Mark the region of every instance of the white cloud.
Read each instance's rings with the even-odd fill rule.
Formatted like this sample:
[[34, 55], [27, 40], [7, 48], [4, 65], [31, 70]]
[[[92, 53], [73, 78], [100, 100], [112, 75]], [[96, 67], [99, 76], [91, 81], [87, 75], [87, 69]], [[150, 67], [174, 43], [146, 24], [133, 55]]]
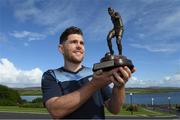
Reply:
[[[14, 64], [7, 59], [5, 58], [1, 58], [0, 61], [0, 84], [6, 85], [10, 87], [27, 87], [40, 86], [41, 82], [42, 71], [38, 68], [35, 68], [31, 70], [22, 70], [15, 67]], [[141, 80], [137, 78], [139, 77], [132, 76], [130, 80], [128, 81], [127, 86], [128, 87], [150, 87], [154, 86], [169, 87], [179, 87], [180, 85], [180, 73], [177, 73], [172, 75], [166, 76], [160, 80]]]
[[26, 47], [30, 46], [29, 45], [29, 44], [25, 42], [24, 45]]
[[0, 34], [0, 43], [5, 42], [8, 40], [5, 34], [1, 33]]
[[46, 35], [38, 33], [27, 31], [15, 31], [12, 33], [10, 33], [13, 37], [23, 39], [27, 39], [29, 41], [42, 40], [46, 38]]
[[38, 68], [35, 68], [31, 70], [22, 70], [15, 67], [14, 64], [7, 59], [5, 58], [1, 58], [0, 61], [0, 84], [6, 85], [10, 87], [29, 87], [40, 86], [41, 82], [42, 71]]
[[138, 79], [137, 77], [132, 76], [129, 80], [127, 84], [127, 87], [141, 87], [144, 88], [142, 87], [156, 86], [153, 81], [148, 80], [148, 81]]
[[20, 20], [22, 21], [31, 20], [33, 17], [38, 15], [39, 11], [39, 9], [35, 7], [35, 1], [33, 0], [29, 0], [25, 1], [10, 1], [13, 6], [15, 10], [14, 13], [15, 11], [15, 17], [16, 17]]
[[89, 2], [92, 4], [90, 4], [86, 1], [75, 1], [77, 2], [71, 1], [60, 1], [56, 0], [52, 1], [46, 1], [30, 0], [31, 1], [27, 0], [28, 1], [15, 2], [11, 1], [12, 6], [14, 9], [14, 14], [17, 19], [24, 22], [30, 20], [36, 24], [40, 25], [44, 27], [47, 34], [54, 34], [60, 31], [68, 26], [74, 25], [83, 28], [83, 27], [89, 31], [93, 32], [96, 36], [96, 34], [99, 35], [96, 31], [100, 32], [105, 30], [104, 27], [106, 27], [107, 23], [102, 21], [104, 21], [106, 16], [108, 16], [108, 20], [110, 24], [110, 19], [107, 12], [108, 11], [104, 12], [104, 9], [100, 6], [102, 6], [102, 2], [93, 1]]
[[160, 21], [159, 20], [159, 24], [158, 22], [155, 27], [155, 31], [161, 31], [161, 34], [163, 31], [165, 36], [169, 35], [168, 36], [170, 37], [179, 36], [180, 28], [180, 22], [179, 24], [180, 16], [180, 9], [175, 10], [173, 13], [170, 13]]
[[128, 81], [127, 86], [128, 87], [180, 87], [180, 73], [178, 73], [168, 76], [166, 76], [160, 80], [141, 80], [136, 77], [132, 76], [130, 80]]
[[168, 76], [164, 77], [163, 81], [167, 86], [171, 85], [180, 87], [180, 73], [178, 73]]
[[142, 48], [147, 50], [150, 52], [160, 52], [164, 53], [169, 52], [167, 53], [172, 53], [176, 52], [180, 50], [180, 44], [178, 40], [179, 39], [180, 25], [179, 18], [180, 20], [180, 10], [179, 8], [180, 2], [177, 0], [172, 1], [152, 0], [150, 2], [142, 0], [138, 2], [137, 3], [137, 4], [141, 4], [141, 6], [130, 4], [129, 6], [133, 6], [131, 7], [127, 7], [131, 9], [127, 11], [131, 11], [134, 10], [135, 12], [133, 15], [128, 17], [128, 21], [127, 25], [131, 23], [130, 27], [132, 28], [128, 28], [131, 32], [127, 33], [128, 37], [131, 37], [128, 39], [132, 39], [135, 41], [130, 41], [134, 44], [133, 47], [138, 48]]
[[[180, 43], [176, 40], [179, 38], [180, 26], [180, 21], [179, 23], [180, 16], [179, 1], [177, 0], [172, 1], [156, 0], [147, 1], [145, 0], [140, 0], [133, 2], [130, 0], [125, 1], [108, 1], [116, 11], [120, 12], [122, 17], [125, 29], [125, 34], [129, 37], [128, 40], [131, 39], [132, 47], [145, 49], [151, 52], [174, 53], [180, 49]], [[80, 1], [75, 2], [73, 1], [60, 1], [56, 0], [52, 1], [30, 0], [16, 2], [12, 1], [11, 0], [11, 4], [14, 10], [14, 14], [17, 19], [26, 22], [30, 21], [44, 28], [44, 34], [48, 35], [51, 34], [55, 34], [62, 31], [66, 27], [72, 25], [78, 26], [82, 28], [85, 33], [86, 31], [91, 40], [103, 40], [112, 28], [112, 24], [106, 8], [101, 2], [93, 1], [89, 2], [92, 4], [88, 4], [88, 2]], [[37, 33], [27, 38], [29, 41], [42, 39], [46, 37], [42, 34]], [[25, 34], [22, 30], [21, 35]], [[140, 47], [141, 44], [144, 47]], [[173, 44], [169, 44], [173, 42]]]
[[149, 45], [147, 44], [148, 45], [144, 44], [130, 44], [130, 46], [137, 48], [145, 49], [150, 52], [158, 52], [171, 53], [175, 52], [179, 50], [180, 50], [180, 46], [176, 43], [177, 44], [168, 43], [170, 44], [154, 44], [156, 45], [152, 44], [154, 45], [150, 44]]
[[[77, 7], [73, 5], [76, 3], [69, 1], [48, 1], [49, 2], [44, 1], [32, 0], [26, 0], [28, 1], [15, 2], [11, 1], [13, 2], [11, 3], [14, 8], [14, 14], [17, 19], [24, 22], [30, 20], [36, 24], [44, 26], [48, 31], [47, 30], [47, 35], [50, 30], [50, 33], [56, 33], [61, 28], [64, 26], [67, 26], [73, 24], [71, 23], [77, 21], [76, 12], [74, 9]], [[36, 4], [41, 4], [41, 8], [39, 5]]]

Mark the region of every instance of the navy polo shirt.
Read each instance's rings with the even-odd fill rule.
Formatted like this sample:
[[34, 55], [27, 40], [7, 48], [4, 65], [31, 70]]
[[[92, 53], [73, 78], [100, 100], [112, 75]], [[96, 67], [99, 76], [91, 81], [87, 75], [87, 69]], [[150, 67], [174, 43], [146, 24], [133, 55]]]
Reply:
[[[81, 87], [92, 79], [92, 75], [93, 73], [91, 69], [83, 66], [81, 69], [76, 72], [72, 72], [67, 70], [62, 67], [57, 69], [51, 70], [46, 71], [43, 75], [42, 78], [42, 86], [41, 86], [43, 94], [43, 101], [44, 103], [49, 99], [53, 97], [59, 97], [67, 94], [77, 90], [81, 88]], [[93, 119], [104, 119], [104, 102], [111, 96], [112, 90], [109, 86], [107, 86], [97, 91], [79, 108], [78, 109], [67, 116], [65, 118], [71, 119], [74, 118]]]

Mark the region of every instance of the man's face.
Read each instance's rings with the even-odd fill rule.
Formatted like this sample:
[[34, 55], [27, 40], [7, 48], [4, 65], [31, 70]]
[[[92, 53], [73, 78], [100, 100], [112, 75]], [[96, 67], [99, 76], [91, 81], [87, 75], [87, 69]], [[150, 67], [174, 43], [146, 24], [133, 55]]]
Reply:
[[81, 63], [84, 57], [84, 49], [85, 51], [83, 37], [81, 35], [77, 34], [70, 34], [65, 42], [61, 45], [60, 46], [60, 50], [64, 56], [65, 60], [66, 60], [70, 62], [77, 63]]

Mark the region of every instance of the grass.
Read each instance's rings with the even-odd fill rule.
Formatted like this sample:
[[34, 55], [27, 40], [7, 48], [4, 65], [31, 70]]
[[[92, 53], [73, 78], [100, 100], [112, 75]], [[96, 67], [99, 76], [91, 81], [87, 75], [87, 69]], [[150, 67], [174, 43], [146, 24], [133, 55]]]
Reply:
[[163, 87], [161, 88], [126, 88], [126, 93], [142, 93], [140, 94], [147, 93], [159, 93], [174, 92], [180, 92], [180, 88], [173, 88]]
[[3, 112], [1, 111], [6, 112], [23, 112], [36, 113], [48, 113], [46, 109], [47, 108], [24, 108], [16, 106], [0, 106], [0, 111]]
[[19, 94], [23, 96], [23, 95], [28, 96], [35, 95], [39, 96], [42, 95], [41, 89], [31, 89], [33, 90], [25, 89], [18, 89]]
[[[21, 112], [36, 113], [47, 113], [49, 112], [45, 109], [47, 108], [24, 108], [16, 106], [0, 106], [0, 111], [3, 112], [1, 111], [6, 112]], [[156, 111], [149, 110], [145, 108], [140, 107], [139, 111], [137, 112], [133, 112], [133, 115], [136, 116], [167, 116], [172, 114], [166, 113], [164, 113]], [[130, 116], [131, 114], [131, 112], [129, 111], [124, 110], [126, 109], [122, 109], [122, 111], [117, 115], [123, 115]], [[105, 114], [108, 115], [114, 115], [110, 113], [110, 111], [109, 113], [107, 109], [105, 109]]]
[[[165, 113], [157, 111], [150, 110], [142, 107], [139, 107], [139, 110], [137, 112], [133, 112], [133, 115], [136, 116], [168, 116], [173, 114]], [[131, 114], [131, 112], [129, 111], [127, 111], [123, 108], [119, 114], [117, 115], [121, 115], [130, 116]], [[105, 114], [108, 115], [114, 115], [112, 114], [111, 114], [106, 108], [105, 110]]]
[[[127, 94], [130, 93], [143, 93], [141, 94], [146, 93], [158, 93], [173, 92], [180, 92], [180, 88], [174, 88], [162, 87], [160, 88], [126, 88], [126, 92]], [[40, 87], [35, 87], [37, 88], [18, 88], [14, 89], [17, 90], [20, 94], [21, 95], [25, 95], [27, 96], [30, 95], [28, 96], [33, 95], [42, 95], [42, 92]]]

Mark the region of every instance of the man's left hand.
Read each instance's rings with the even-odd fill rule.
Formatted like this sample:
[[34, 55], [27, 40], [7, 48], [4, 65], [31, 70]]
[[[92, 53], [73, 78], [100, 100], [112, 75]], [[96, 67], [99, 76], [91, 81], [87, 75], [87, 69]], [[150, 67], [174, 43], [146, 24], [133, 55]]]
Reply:
[[132, 72], [126, 65], [125, 67], [121, 67], [117, 68], [114, 70], [113, 69], [112, 76], [110, 78], [112, 82], [113, 82], [115, 86], [120, 87], [124, 87], [126, 83], [131, 76], [131, 74], [135, 72], [137, 70], [134, 68], [133, 67]]

